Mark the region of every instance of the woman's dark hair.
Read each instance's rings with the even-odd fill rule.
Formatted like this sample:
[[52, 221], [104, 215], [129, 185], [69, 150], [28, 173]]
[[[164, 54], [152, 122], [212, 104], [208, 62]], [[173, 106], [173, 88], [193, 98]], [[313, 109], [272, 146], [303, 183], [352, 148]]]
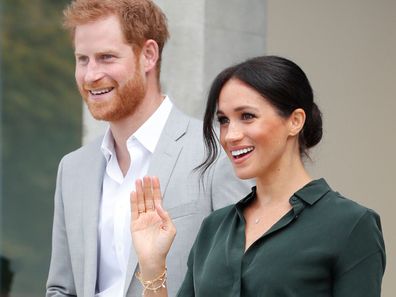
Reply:
[[206, 159], [198, 168], [203, 174], [217, 158], [219, 153], [218, 138], [213, 127], [213, 122], [216, 114], [220, 92], [225, 84], [231, 79], [236, 79], [244, 83], [252, 88], [264, 97], [277, 111], [280, 116], [287, 118], [295, 109], [299, 108], [303, 109], [306, 114], [306, 119], [302, 130], [299, 135], [299, 146], [300, 154], [308, 156], [307, 150], [319, 143], [322, 137], [322, 120], [321, 113], [317, 105], [313, 101], [313, 92], [309, 82], [305, 74], [301, 68], [293, 62], [287, 59], [276, 56], [261, 56], [246, 61], [223, 70], [214, 80], [209, 92], [204, 118], [203, 131], [206, 150]]

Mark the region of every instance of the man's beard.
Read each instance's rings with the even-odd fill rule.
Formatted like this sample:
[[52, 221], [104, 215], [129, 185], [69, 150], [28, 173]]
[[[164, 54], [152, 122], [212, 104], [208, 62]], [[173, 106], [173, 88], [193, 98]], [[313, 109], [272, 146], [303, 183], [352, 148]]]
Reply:
[[102, 120], [110, 122], [114, 122], [122, 119], [134, 113], [141, 102], [142, 102], [146, 92], [146, 88], [144, 84], [142, 76], [139, 70], [137, 69], [131, 79], [127, 81], [125, 85], [121, 87], [113, 80], [110, 81], [110, 85], [115, 86], [114, 87], [112, 99], [99, 100], [97, 101], [88, 99], [89, 95], [86, 89], [98, 89], [105, 85], [108, 86], [109, 84], [101, 81], [88, 85], [90, 86], [85, 85], [83, 90], [79, 89], [84, 100], [87, 104], [89, 110], [94, 118], [98, 120]]

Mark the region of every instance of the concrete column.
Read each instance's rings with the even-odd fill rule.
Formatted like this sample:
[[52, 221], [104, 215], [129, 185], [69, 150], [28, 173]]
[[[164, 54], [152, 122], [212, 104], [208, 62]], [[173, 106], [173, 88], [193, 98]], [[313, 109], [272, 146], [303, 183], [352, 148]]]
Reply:
[[[175, 104], [186, 113], [196, 117], [201, 118], [210, 84], [219, 71], [230, 65], [250, 57], [264, 54], [265, 50], [266, 18], [266, 0], [172, 0], [156, 0], [156, 2], [167, 15], [171, 37], [163, 52], [161, 80], [163, 92], [170, 95]], [[92, 119], [88, 110], [84, 106], [84, 119], [83, 142], [86, 143], [102, 133], [106, 125]]]

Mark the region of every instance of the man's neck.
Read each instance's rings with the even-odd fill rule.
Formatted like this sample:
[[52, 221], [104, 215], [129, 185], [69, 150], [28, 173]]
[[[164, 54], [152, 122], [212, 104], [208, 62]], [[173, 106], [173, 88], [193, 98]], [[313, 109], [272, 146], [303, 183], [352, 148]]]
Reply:
[[130, 158], [126, 143], [130, 136], [138, 130], [157, 109], [161, 104], [164, 98], [165, 97], [158, 92], [151, 94], [148, 91], [145, 97], [133, 113], [122, 119], [114, 122], [110, 122], [110, 127], [114, 140], [114, 145], [117, 158], [120, 168], [124, 175], [125, 176], [129, 168], [130, 162]]

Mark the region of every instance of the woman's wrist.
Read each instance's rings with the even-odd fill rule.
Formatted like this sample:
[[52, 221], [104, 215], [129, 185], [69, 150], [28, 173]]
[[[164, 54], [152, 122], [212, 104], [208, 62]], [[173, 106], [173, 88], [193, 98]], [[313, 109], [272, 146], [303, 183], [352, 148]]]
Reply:
[[[164, 288], [166, 293], [167, 270], [165, 266], [162, 272], [154, 277], [150, 277], [148, 280], [149, 275], [153, 273], [154, 272], [150, 270], [149, 274], [147, 274], [144, 276], [139, 272], [136, 273], [136, 277], [140, 282], [143, 287], [143, 289], [142, 296], [146, 296], [147, 291], [148, 292], [152, 292], [157, 293]], [[150, 293], [149, 296], [153, 296]], [[167, 293], [166, 295], [163, 296], [167, 296]]]
[[166, 269], [166, 265], [165, 260], [161, 261], [149, 261], [139, 262], [139, 267], [141, 278], [146, 281], [154, 279], [163, 273]]

